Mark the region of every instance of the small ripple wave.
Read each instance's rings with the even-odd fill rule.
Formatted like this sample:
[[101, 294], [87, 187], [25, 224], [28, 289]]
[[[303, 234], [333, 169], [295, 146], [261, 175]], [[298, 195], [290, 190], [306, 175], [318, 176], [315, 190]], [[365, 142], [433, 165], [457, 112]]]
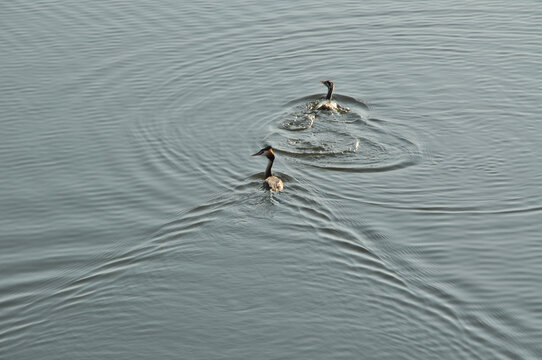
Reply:
[[327, 170], [354, 172], [365, 172], [386, 171], [409, 166], [418, 162], [421, 157], [420, 146], [413, 140], [394, 129], [394, 123], [384, 120], [371, 117], [369, 106], [361, 100], [351, 97], [340, 95], [335, 96], [338, 106], [338, 111], [316, 110], [322, 98], [317, 95], [312, 95], [288, 102], [284, 110], [276, 115], [273, 119], [274, 126], [264, 140], [273, 145], [276, 151], [302, 164]]

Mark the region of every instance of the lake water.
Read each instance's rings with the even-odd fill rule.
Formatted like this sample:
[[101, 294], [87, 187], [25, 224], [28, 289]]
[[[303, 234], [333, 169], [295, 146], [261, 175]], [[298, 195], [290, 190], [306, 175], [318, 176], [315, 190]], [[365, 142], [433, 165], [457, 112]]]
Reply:
[[[542, 8], [539, 1], [414, 1], [262, 2], [110, 1], [72, 2], [16, 0], [0, 4], [0, 359], [542, 359], [542, 120]], [[284, 191], [271, 194], [262, 187], [266, 158], [249, 156], [268, 144], [277, 152], [273, 171], [285, 181]], [[320, 80], [335, 81], [335, 99], [347, 112], [316, 111], [313, 107], [326, 91]]]

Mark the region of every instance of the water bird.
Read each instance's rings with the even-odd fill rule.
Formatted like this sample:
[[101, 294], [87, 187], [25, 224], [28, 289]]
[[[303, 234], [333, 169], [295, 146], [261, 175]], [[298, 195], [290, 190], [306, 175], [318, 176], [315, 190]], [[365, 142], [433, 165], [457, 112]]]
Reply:
[[267, 157], [269, 161], [267, 167], [265, 171], [265, 184], [271, 192], [275, 192], [283, 190], [284, 185], [281, 179], [276, 176], [272, 174], [271, 170], [275, 157], [273, 150], [271, 146], [267, 146], [256, 153], [250, 156], [258, 156], [263, 155]]
[[329, 80], [324, 80], [326, 81], [320, 81], [321, 84], [325, 85], [328, 89], [328, 93], [327, 93], [325, 101], [321, 102], [317, 107], [317, 110], [337, 110], [338, 106], [336, 102], [332, 101], [332, 96], [334, 89], [334, 84], [333, 82]]

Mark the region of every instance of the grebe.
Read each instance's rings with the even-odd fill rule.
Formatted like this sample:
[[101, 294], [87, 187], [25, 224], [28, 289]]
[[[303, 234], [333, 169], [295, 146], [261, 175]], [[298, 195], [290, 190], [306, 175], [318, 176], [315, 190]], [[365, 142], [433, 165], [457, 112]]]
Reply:
[[269, 159], [268, 164], [265, 173], [265, 183], [271, 192], [275, 192], [283, 190], [284, 185], [281, 179], [276, 176], [272, 175], [271, 170], [273, 163], [275, 158], [273, 150], [271, 146], [267, 146], [256, 153], [250, 156], [255, 156], [264, 155]]
[[329, 80], [324, 80], [326, 81], [320, 81], [320, 83], [324, 85], [328, 88], [328, 92], [326, 96], [326, 101], [325, 101], [318, 105], [317, 110], [337, 110], [337, 103], [332, 101], [332, 96], [334, 89], [334, 83]]

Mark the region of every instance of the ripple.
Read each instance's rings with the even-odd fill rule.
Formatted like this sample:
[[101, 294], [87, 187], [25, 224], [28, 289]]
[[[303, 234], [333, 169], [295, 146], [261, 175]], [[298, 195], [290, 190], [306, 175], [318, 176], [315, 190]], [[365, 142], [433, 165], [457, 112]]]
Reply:
[[403, 135], [399, 135], [392, 122], [370, 117], [369, 106], [362, 101], [352, 97], [341, 95], [335, 97], [339, 105], [339, 111], [317, 111], [316, 107], [322, 98], [318, 95], [311, 95], [291, 101], [286, 104], [286, 109], [275, 116], [273, 122], [279, 124], [266, 136], [265, 141], [272, 144], [276, 151], [285, 155], [302, 164], [327, 170], [357, 172], [386, 171], [409, 166], [418, 162], [421, 157], [420, 147], [412, 140]]

